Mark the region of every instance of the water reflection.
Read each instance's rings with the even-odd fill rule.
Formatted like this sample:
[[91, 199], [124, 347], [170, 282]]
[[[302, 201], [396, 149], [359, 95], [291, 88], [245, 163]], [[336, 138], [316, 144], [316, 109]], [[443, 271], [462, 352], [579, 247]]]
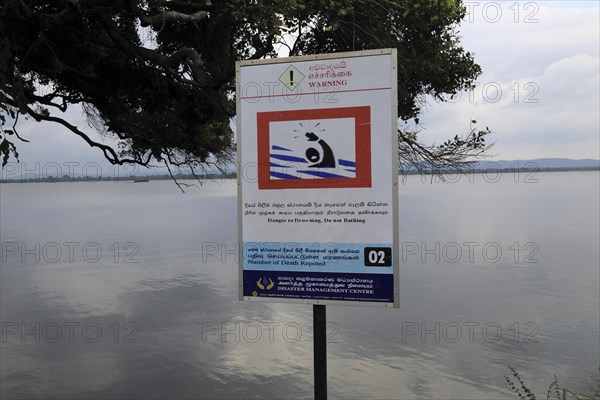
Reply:
[[[35, 243], [40, 243], [40, 256], [3, 253], [0, 271], [2, 338], [1, 358], [2, 398], [312, 398], [312, 308], [303, 305], [238, 303], [237, 263], [231, 251], [237, 238], [236, 182], [208, 183], [200, 190], [181, 195], [171, 182], [152, 182], [142, 185], [107, 183], [14, 184], [1, 186], [2, 242], [23, 244], [35, 253]], [[387, 310], [353, 307], [328, 307], [329, 335], [329, 392], [333, 398], [507, 398], [510, 394], [503, 379], [507, 363], [517, 367], [537, 391], [543, 394], [555, 373], [574, 390], [586, 390], [599, 361], [598, 216], [598, 172], [541, 174], [539, 184], [527, 185], [509, 180], [493, 183], [464, 181], [449, 185], [422, 184], [416, 176], [400, 189], [400, 242], [404, 247], [400, 286], [401, 310]], [[62, 257], [41, 251], [49, 243], [57, 243], [63, 251]], [[66, 242], [79, 243], [72, 255], [64, 252]], [[216, 244], [219, 251], [206, 254], [206, 243]], [[90, 242], [96, 245], [87, 254], [80, 250]], [[103, 255], [97, 259], [92, 250], [99, 248]], [[537, 245], [535, 255], [527, 243]]]

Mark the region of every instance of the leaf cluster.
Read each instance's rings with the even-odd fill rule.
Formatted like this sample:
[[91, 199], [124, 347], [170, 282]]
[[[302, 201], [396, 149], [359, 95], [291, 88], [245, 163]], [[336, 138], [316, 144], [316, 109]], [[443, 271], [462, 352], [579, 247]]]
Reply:
[[[397, 48], [398, 57], [399, 117], [418, 120], [424, 96], [431, 95], [440, 100], [471, 87], [480, 71], [471, 54], [460, 46], [457, 26], [466, 13], [460, 0], [107, 0], [3, 0], [0, 6], [0, 110], [3, 124], [14, 122], [19, 114], [35, 120], [60, 124], [103, 153], [110, 162], [148, 165], [155, 160], [171, 165], [195, 166], [228, 160], [234, 150], [234, 140], [229, 121], [235, 116], [235, 61], [277, 56], [276, 46], [291, 38], [290, 55], [302, 55], [382, 48]], [[100, 133], [118, 139], [118, 146], [114, 148], [92, 138], [83, 128], [75, 125], [67, 112], [74, 104], [84, 110], [89, 126]], [[443, 154], [453, 151], [465, 157], [460, 148], [482, 149], [485, 133], [464, 143], [457, 138], [447, 143]], [[15, 129], [4, 130], [0, 150], [4, 158], [17, 155], [13, 141], [6, 139]]]

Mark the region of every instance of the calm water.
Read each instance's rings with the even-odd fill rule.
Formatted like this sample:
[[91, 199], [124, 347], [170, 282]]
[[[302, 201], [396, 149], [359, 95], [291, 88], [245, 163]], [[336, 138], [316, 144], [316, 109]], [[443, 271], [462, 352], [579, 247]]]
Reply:
[[[0, 186], [1, 236], [1, 398], [312, 398], [312, 310], [310, 306], [242, 303], [237, 300], [237, 265], [233, 252], [237, 235], [236, 182], [210, 183], [182, 195], [172, 182], [158, 181], [147, 183], [112, 183], [4, 184]], [[525, 176], [476, 177], [448, 184], [423, 182], [419, 176], [410, 177], [400, 190], [400, 222], [402, 262], [400, 269], [401, 309], [395, 310], [328, 306], [329, 336], [328, 352], [329, 390], [331, 398], [376, 398], [479, 399], [512, 398], [503, 377], [510, 363], [543, 398], [554, 374], [572, 390], [586, 390], [600, 365], [599, 172], [563, 172], [535, 174], [538, 182], [524, 183]]]

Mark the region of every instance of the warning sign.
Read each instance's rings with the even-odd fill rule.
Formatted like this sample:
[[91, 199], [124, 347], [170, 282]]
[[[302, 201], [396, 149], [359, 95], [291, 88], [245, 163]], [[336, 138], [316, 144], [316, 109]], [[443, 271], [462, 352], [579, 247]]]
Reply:
[[268, 301], [399, 307], [398, 281], [397, 160], [397, 93], [396, 53], [394, 49], [239, 62], [237, 66], [237, 119], [240, 264], [240, 300]]
[[292, 65], [285, 69], [284, 73], [280, 76], [279, 81], [288, 89], [292, 91], [296, 89], [296, 88], [301, 82], [305, 76], [297, 69]]

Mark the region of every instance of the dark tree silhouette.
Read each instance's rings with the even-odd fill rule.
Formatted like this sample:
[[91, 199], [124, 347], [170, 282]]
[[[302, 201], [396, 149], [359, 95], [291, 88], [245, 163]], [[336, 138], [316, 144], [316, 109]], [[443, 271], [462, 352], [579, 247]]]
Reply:
[[[146, 166], [153, 162], [194, 167], [227, 160], [235, 147], [229, 120], [235, 116], [235, 60], [276, 57], [280, 46], [288, 46], [291, 55], [301, 55], [392, 47], [398, 49], [399, 116], [404, 120], [418, 119], [425, 94], [444, 102], [447, 97], [471, 88], [480, 71], [471, 54], [460, 46], [457, 28], [466, 11], [459, 0], [156, 0], [3, 0], [0, 6], [0, 152], [4, 165], [11, 155], [18, 156], [15, 144], [21, 138], [17, 131], [19, 116], [60, 124], [100, 151], [113, 164], [133, 163]], [[485, 137], [490, 131], [473, 129], [463, 137], [458, 135], [441, 146], [426, 146], [418, 140], [416, 132], [399, 131], [401, 165], [423, 169], [461, 165], [473, 157], [482, 156], [487, 148]], [[64, 116], [71, 106], [81, 106], [88, 120], [89, 128], [77, 127]], [[91, 138], [90, 129], [118, 140], [118, 147], [112, 147]]]

